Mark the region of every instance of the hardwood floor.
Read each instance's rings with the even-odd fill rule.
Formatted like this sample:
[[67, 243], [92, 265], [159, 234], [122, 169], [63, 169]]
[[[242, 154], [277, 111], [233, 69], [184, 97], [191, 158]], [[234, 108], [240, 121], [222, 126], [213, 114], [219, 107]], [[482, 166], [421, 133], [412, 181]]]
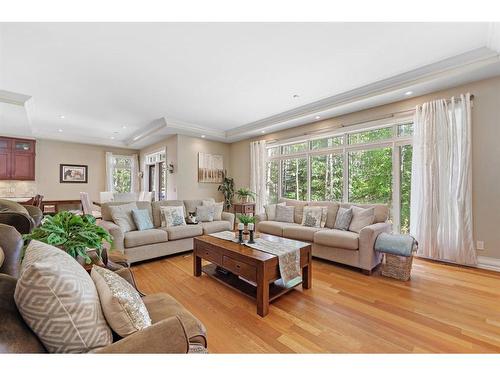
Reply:
[[425, 352], [470, 353], [500, 353], [500, 273], [469, 268], [464, 268], [416, 259], [413, 268], [412, 279], [406, 283], [380, 276], [377, 271], [370, 277], [357, 271], [320, 260], [313, 260], [313, 281], [311, 290], [304, 290], [300, 287], [272, 303], [268, 317], [262, 318], [256, 314], [254, 302], [204, 275], [200, 279], [192, 276], [192, 255], [188, 253], [136, 265], [133, 270], [140, 288], [145, 293], [166, 292], [172, 295], [204, 323], [208, 332], [209, 349], [211, 353], [421, 353]]

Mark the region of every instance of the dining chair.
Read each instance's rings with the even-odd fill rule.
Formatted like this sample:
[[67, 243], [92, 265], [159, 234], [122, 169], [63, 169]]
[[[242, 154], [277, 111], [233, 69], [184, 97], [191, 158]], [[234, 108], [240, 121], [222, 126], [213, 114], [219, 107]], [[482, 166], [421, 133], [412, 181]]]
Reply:
[[109, 191], [104, 191], [106, 192], [100, 192], [100, 203], [114, 202], [114, 193]]
[[88, 193], [84, 192], [80, 192], [80, 195], [83, 213], [88, 215], [92, 215], [97, 219], [103, 218], [101, 212], [97, 210], [93, 210], [93, 204], [90, 198]]
[[152, 192], [146, 191], [141, 191], [139, 195], [138, 201], [144, 201], [151, 202], [153, 197]]

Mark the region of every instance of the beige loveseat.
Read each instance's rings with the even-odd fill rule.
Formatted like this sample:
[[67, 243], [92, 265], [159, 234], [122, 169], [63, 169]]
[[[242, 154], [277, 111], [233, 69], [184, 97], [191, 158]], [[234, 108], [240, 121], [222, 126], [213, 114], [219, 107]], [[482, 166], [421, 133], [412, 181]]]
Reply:
[[124, 254], [130, 264], [131, 263], [186, 251], [193, 249], [193, 237], [206, 234], [227, 230], [232, 230], [234, 223], [234, 214], [225, 212], [222, 213], [222, 220], [218, 221], [206, 222], [200, 223], [196, 225], [190, 225], [170, 227], [161, 227], [161, 215], [160, 211], [162, 206], [183, 206], [186, 215], [190, 212], [195, 212], [197, 206], [202, 206], [202, 200], [164, 200], [166, 201], [148, 202], [136, 202], [139, 209], [147, 209], [150, 213], [155, 228], [141, 231], [134, 231], [123, 233], [120, 227], [113, 222], [110, 212], [109, 207], [125, 204], [131, 202], [114, 202], [104, 203], [101, 208], [102, 220], [99, 224], [110, 232], [114, 239], [113, 248]]
[[[365, 208], [374, 207], [375, 216], [373, 224], [365, 227], [358, 233], [333, 229], [339, 206], [349, 208], [353, 204], [324, 201], [313, 201], [309, 202], [286, 199], [280, 199], [279, 203], [285, 202], [287, 206], [295, 206], [294, 215], [294, 223], [289, 223], [267, 220], [266, 214], [257, 215], [257, 230], [260, 232], [311, 243], [313, 256], [359, 268], [365, 273], [369, 274], [381, 261], [381, 256], [374, 251], [374, 243], [378, 235], [382, 232], [391, 232], [392, 224], [388, 222], [389, 209], [387, 205], [379, 204], [355, 204], [355, 206]], [[327, 206], [328, 210], [325, 228], [314, 228], [301, 225], [304, 206]]]

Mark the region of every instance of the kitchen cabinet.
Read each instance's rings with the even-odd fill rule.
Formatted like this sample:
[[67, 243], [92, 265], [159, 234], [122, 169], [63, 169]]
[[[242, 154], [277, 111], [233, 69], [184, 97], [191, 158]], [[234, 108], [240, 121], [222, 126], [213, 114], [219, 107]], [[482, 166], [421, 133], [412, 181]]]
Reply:
[[35, 180], [35, 140], [3, 137], [0, 137], [0, 180]]

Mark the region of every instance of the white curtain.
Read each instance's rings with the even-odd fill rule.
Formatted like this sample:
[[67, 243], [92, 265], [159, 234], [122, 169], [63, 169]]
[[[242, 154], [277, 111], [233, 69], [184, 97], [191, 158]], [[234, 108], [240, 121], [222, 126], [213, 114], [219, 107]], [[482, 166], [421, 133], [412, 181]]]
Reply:
[[473, 242], [472, 203], [471, 103], [469, 93], [448, 101], [443, 99], [427, 103], [417, 107], [414, 120], [410, 230], [420, 244], [418, 252], [420, 256], [462, 264], [477, 265], [477, 258]]
[[106, 152], [105, 156], [106, 160], [106, 191], [111, 192], [113, 192], [113, 176], [114, 164], [114, 160], [112, 152]]
[[139, 166], [138, 154], [133, 154], [132, 156], [131, 154], [131, 192], [140, 192]]
[[255, 209], [257, 214], [264, 212], [264, 206], [266, 203], [267, 196], [266, 181], [266, 162], [267, 158], [266, 143], [265, 141], [258, 141], [250, 143], [250, 190], [257, 194], [255, 201], [256, 207]]

